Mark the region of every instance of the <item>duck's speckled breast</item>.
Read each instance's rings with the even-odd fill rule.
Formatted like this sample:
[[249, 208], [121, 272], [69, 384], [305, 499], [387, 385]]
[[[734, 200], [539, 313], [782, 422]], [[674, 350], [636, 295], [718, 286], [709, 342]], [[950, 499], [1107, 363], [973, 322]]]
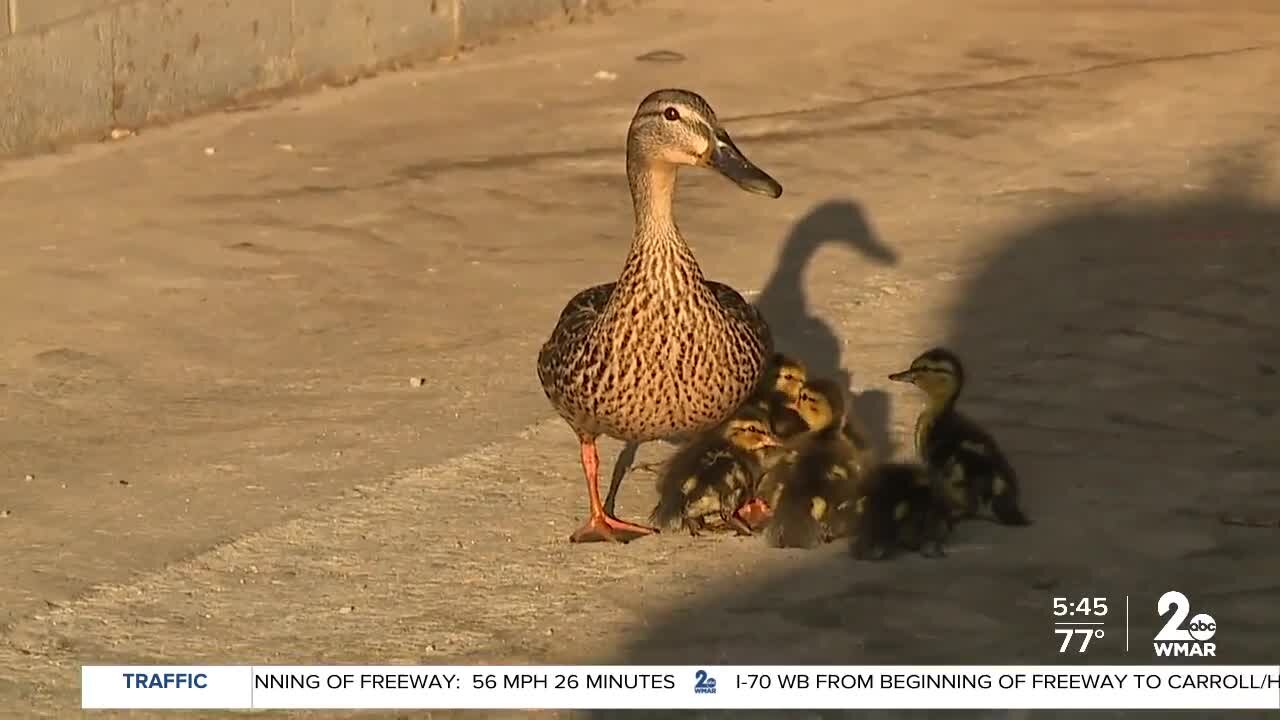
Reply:
[[629, 302], [609, 306], [592, 329], [573, 365], [580, 374], [584, 392], [569, 400], [573, 423], [585, 432], [641, 442], [704, 430], [719, 423], [745, 401], [758, 385], [771, 344], [758, 327], [726, 310], [709, 288], [674, 298], [653, 294], [650, 289], [638, 289], [629, 295]]

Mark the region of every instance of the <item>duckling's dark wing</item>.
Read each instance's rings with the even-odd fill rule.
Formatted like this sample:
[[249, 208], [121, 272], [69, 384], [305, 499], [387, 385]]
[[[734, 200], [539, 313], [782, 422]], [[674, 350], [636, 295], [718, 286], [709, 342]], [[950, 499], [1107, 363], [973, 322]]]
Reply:
[[959, 458], [972, 458], [984, 463], [1001, 461], [1003, 455], [992, 435], [974, 421], [957, 412], [951, 412], [939, 417], [930, 431], [927, 452], [928, 458], [932, 463], [941, 464]]
[[870, 471], [863, 482], [860, 493], [853, 510], [854, 519], [852, 523], [855, 529], [850, 540], [851, 554], [858, 559], [878, 559], [884, 557], [896, 543], [896, 528], [891, 513], [885, 511], [895, 503], [894, 492], [901, 487], [903, 478], [911, 472], [908, 465], [896, 463], [882, 463]]
[[814, 516], [814, 500], [819, 499], [826, 503], [830, 457], [819, 444], [806, 444], [805, 448], [792, 460], [772, 471], [780, 474], [777, 479], [781, 486], [781, 493], [773, 517], [765, 531], [766, 541], [773, 547], [812, 548], [822, 543], [824, 536], [822, 523]]
[[[657, 480], [658, 502], [650, 516], [650, 521], [662, 529], [669, 529], [680, 524], [683, 519], [688, 498], [700, 494], [700, 490], [708, 484], [709, 467], [721, 459], [719, 438], [710, 433], [703, 433], [693, 438], [677, 450], [664, 466]], [[693, 491], [686, 493], [685, 484], [692, 477], [697, 485]]]
[[759, 309], [731, 287], [722, 283], [706, 280], [705, 284], [710, 289], [725, 312], [732, 317], [745, 323], [752, 328], [756, 337], [762, 345], [762, 351], [766, 360], [772, 357], [774, 350], [774, 339], [767, 323]]
[[851, 538], [851, 553], [858, 559], [880, 559], [908, 539], [903, 532], [906, 528], [898, 514], [904, 503], [910, 504], [913, 498], [921, 490], [929, 493], [929, 487], [923, 485], [931, 480], [924, 467], [908, 463], [880, 463], [870, 471], [860, 487], [856, 503], [860, 504], [860, 513], [855, 505], [854, 531]]
[[751, 453], [730, 444], [724, 451], [714, 467], [708, 468], [707, 479], [714, 487], [718, 495], [721, 519], [732, 528], [746, 534], [751, 534], [751, 529], [737, 513], [741, 510], [756, 493], [763, 470], [760, 460]]
[[817, 432], [789, 439], [788, 445], [798, 449], [800, 453], [821, 466], [840, 465], [850, 470], [857, 466], [858, 454], [857, 449], [844, 430], [833, 427], [828, 427]]
[[820, 543], [821, 528], [811, 513], [814, 490], [797, 462], [793, 461], [774, 469], [775, 477], [781, 488], [780, 497], [764, 532], [765, 541], [771, 546], [779, 548], [794, 547], [813, 547]]
[[948, 420], [945, 433], [940, 434], [938, 456], [960, 465], [978, 500], [990, 503], [990, 508], [998, 521], [1007, 525], [1029, 525], [1030, 521], [1019, 507], [1020, 481], [1015, 470], [991, 434], [972, 420], [958, 413], [953, 413]]
[[965, 416], [954, 412], [948, 420], [945, 431], [939, 439], [941, 445], [945, 446], [949, 454], [975, 467], [984, 467], [994, 471], [1011, 473], [1012, 469], [1005, 455], [992, 435], [977, 423]]

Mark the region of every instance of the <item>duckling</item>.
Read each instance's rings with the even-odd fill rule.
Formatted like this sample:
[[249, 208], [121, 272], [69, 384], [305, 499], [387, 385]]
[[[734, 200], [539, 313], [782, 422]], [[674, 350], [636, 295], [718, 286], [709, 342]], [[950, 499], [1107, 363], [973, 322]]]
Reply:
[[[807, 368], [801, 361], [781, 353], [776, 353], [772, 365], [773, 382], [763, 397], [756, 400], [768, 407], [775, 432], [784, 440], [798, 435], [811, 429], [794, 407], [802, 388], [808, 380]], [[871, 459], [871, 444], [869, 435], [850, 403], [846, 402], [842, 430], [857, 451], [859, 463], [866, 466]]]
[[771, 429], [766, 414], [758, 407], [747, 404], [718, 428], [689, 442], [671, 458], [658, 482], [659, 500], [649, 519], [656, 527], [668, 529], [681, 524], [695, 537], [706, 527], [705, 518], [715, 517], [741, 535], [751, 535], [754, 530], [739, 516], [739, 511], [754, 493], [767, 454], [782, 445]]
[[753, 401], [767, 411], [774, 431], [781, 440], [793, 437], [807, 430], [807, 425], [794, 408], [801, 391], [808, 379], [804, 363], [790, 356], [777, 352], [773, 357], [770, 370], [760, 391]]
[[[807, 379], [807, 369], [802, 361], [782, 353], [775, 353], [759, 391], [748, 401], [767, 413], [773, 433], [781, 440], [792, 438], [808, 430], [808, 426], [795, 410], [794, 405]], [[753, 530], [762, 528], [772, 514], [772, 509], [764, 499], [757, 496], [750, 499], [744, 507], [739, 510], [739, 515]], [[780, 460], [790, 454], [785, 451], [768, 453], [762, 475], [770, 473]]]
[[899, 547], [919, 552], [926, 557], [940, 557], [944, 555], [943, 546], [953, 527], [951, 515], [938, 478], [924, 466], [916, 463], [882, 463], [871, 470], [858, 490], [856, 498], [846, 515], [848, 524], [853, 528], [850, 546], [851, 553], [856, 559], [877, 560], [882, 559]]
[[856, 451], [843, 429], [847, 404], [844, 391], [833, 381], [819, 379], [807, 381], [793, 407], [809, 429], [786, 443], [794, 455], [783, 461], [762, 480], [759, 494], [774, 511], [766, 526], [766, 540], [774, 547], [813, 547], [847, 532], [848, 507], [854, 500], [859, 479], [856, 469]]
[[[597, 439], [604, 434], [630, 445], [702, 432], [723, 422], [754, 392], [774, 351], [772, 333], [759, 310], [728, 285], [705, 279], [694, 255], [674, 221], [673, 200], [679, 166], [711, 167], [748, 192], [778, 198], [782, 185], [744, 157], [703, 97], [687, 90], [665, 88], [643, 98], [632, 119], [627, 136], [626, 166], [635, 214], [635, 229], [628, 256], [617, 281], [584, 289], [569, 300], [537, 358], [538, 377], [549, 402], [577, 435], [589, 502], [589, 518], [570, 538], [571, 542], [626, 541], [652, 533], [654, 529], [618, 519], [600, 498]], [[615, 475], [610, 494], [615, 496], [622, 477]]]
[[1002, 525], [1027, 526], [1031, 523], [1019, 506], [1020, 484], [1016, 473], [990, 433], [955, 409], [964, 384], [965, 374], [959, 358], [946, 348], [934, 348], [916, 357], [908, 369], [887, 376], [890, 380], [914, 384], [926, 394], [926, 404], [915, 425], [915, 445], [920, 458], [930, 469], [944, 477], [946, 497], [955, 517], [972, 517], [985, 506]]

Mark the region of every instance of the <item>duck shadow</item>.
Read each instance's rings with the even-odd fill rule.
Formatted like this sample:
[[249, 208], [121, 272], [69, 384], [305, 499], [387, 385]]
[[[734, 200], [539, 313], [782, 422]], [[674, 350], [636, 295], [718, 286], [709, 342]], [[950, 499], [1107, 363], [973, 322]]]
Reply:
[[823, 202], [811, 210], [793, 226], [783, 244], [774, 271], [754, 302], [764, 315], [773, 332], [777, 351], [802, 359], [810, 376], [833, 379], [849, 391], [852, 409], [865, 427], [876, 450], [883, 452], [889, 449], [890, 399], [887, 393], [879, 389], [854, 390], [854, 378], [844, 362], [842, 342], [830, 324], [815, 313], [810, 304], [805, 280], [820, 250], [829, 245], [846, 248], [880, 265], [896, 265], [899, 255], [879, 237], [860, 204], [852, 200], [836, 199]]
[[[1209, 192], [1169, 202], [1140, 202], [1108, 195], [1074, 195], [1058, 188], [999, 200], [1041, 209], [1048, 191], [1058, 212], [1007, 230], [996, 253], [969, 281], [941, 343], [965, 358], [971, 381], [960, 405], [995, 434], [1024, 479], [1029, 528], [1010, 528], [979, 521], [961, 523], [943, 559], [901, 555], [884, 562], [854, 562], [841, 542], [812, 551], [774, 550], [752, 562], [760, 569], [672, 608], [617, 653], [615, 664], [849, 665], [1152, 664], [1152, 639], [1169, 618], [1157, 613], [1157, 599], [1172, 589], [1188, 596], [1190, 617], [1206, 612], [1217, 622], [1217, 662], [1274, 664], [1274, 608], [1280, 601], [1280, 583], [1273, 574], [1280, 529], [1232, 525], [1230, 515], [1280, 520], [1280, 313], [1280, 206], [1249, 194], [1262, 170], [1235, 161]], [[1084, 653], [1059, 651], [1052, 610], [1054, 597], [1108, 597], [1107, 633]], [[780, 280], [763, 299], [772, 310], [809, 320], [796, 291]], [[808, 713], [812, 717], [927, 717], [937, 712], [852, 712]], [[1066, 712], [948, 712], [955, 717], [1058, 717]], [[810, 240], [795, 240], [798, 250], [783, 253], [794, 277]], [[807, 342], [830, 353], [840, 346], [827, 336]], [[1103, 715], [1131, 718], [1131, 711]]]

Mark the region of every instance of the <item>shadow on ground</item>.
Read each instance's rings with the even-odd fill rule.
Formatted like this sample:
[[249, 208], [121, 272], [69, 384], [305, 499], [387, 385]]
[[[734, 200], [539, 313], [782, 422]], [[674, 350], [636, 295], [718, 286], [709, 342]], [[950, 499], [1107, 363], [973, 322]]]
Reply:
[[[898, 260], [898, 254], [878, 236], [859, 203], [848, 200], [831, 200], [818, 205], [795, 224], [785, 240], [774, 271], [755, 302], [767, 319], [774, 333], [776, 349], [805, 361], [810, 376], [834, 379], [843, 387], [852, 389], [855, 379], [843, 362], [842, 343], [830, 325], [811, 309], [805, 288], [805, 278], [812, 262], [822, 247], [829, 244], [848, 248], [877, 263], [894, 266]], [[889, 397], [884, 391], [871, 389], [856, 393], [852, 397], [853, 407], [870, 435], [874, 446], [881, 451], [888, 449]], [[868, 378], [858, 378], [859, 384], [866, 385]]]
[[[1053, 197], [1054, 206], [1072, 208], [1047, 221], [1013, 231], [966, 292], [942, 341], [966, 358], [972, 381], [962, 405], [994, 431], [1025, 478], [1030, 528], [1006, 528], [979, 521], [960, 525], [945, 560], [903, 556], [881, 563], [855, 563], [839, 543], [814, 551], [788, 550], [787, 571], [712, 589], [653, 624], [617, 655], [616, 662], [642, 664], [978, 664], [1159, 663], [1150, 642], [1164, 620], [1155, 611], [1158, 596], [1175, 589], [1189, 597], [1190, 617], [1206, 612], [1217, 621], [1215, 663], [1275, 663], [1275, 609], [1280, 603], [1280, 581], [1274, 572], [1280, 529], [1225, 525], [1223, 512], [1280, 519], [1280, 228], [1280, 208], [1259, 202], [1246, 193], [1258, 171], [1237, 167], [1216, 191], [1179, 204], [1140, 204], [1109, 197]], [[1108, 597], [1105, 634], [1084, 653], [1060, 653], [1051, 610], [1053, 597]], [[798, 308], [799, 289], [782, 282], [766, 299], [776, 307]], [[1026, 717], [1028, 712], [948, 714], [949, 717]], [[789, 262], [802, 265], [808, 243], [796, 240]], [[823, 348], [839, 348], [833, 338], [817, 332]], [[928, 717], [930, 712], [903, 713], [892, 717]]]

